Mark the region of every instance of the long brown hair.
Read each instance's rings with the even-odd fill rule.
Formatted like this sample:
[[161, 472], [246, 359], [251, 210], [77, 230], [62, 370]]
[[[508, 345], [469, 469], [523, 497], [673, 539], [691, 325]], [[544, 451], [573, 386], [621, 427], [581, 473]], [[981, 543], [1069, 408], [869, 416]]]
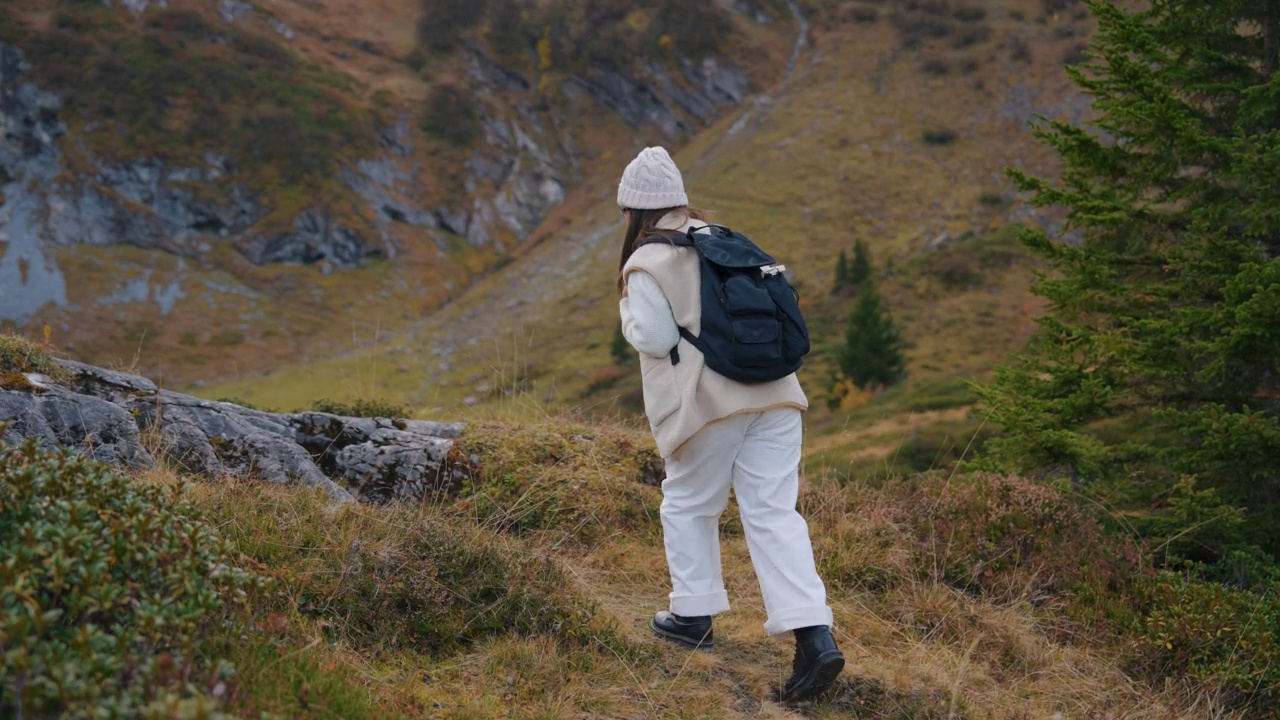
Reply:
[[654, 240], [654, 236], [661, 236], [663, 232], [657, 228], [657, 224], [668, 214], [678, 211], [685, 213], [688, 218], [705, 222], [710, 215], [705, 211], [687, 206], [659, 209], [626, 209], [628, 222], [621, 253], [617, 283], [620, 296], [625, 290], [625, 279], [622, 272], [636, 248]]

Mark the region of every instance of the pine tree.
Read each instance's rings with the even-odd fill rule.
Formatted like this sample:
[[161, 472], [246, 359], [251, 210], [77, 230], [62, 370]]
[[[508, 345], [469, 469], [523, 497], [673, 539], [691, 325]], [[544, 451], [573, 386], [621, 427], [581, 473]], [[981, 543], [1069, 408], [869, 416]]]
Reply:
[[865, 284], [860, 291], [846, 327], [844, 344], [836, 355], [841, 374], [861, 390], [871, 386], [888, 386], [900, 381], [905, 375], [904, 343], [896, 326], [882, 306], [880, 295], [873, 285]]
[[1130, 12], [1104, 0], [1085, 0], [1099, 24], [1087, 64], [1067, 69], [1074, 82], [1093, 98], [1099, 117], [1084, 127], [1042, 121], [1036, 134], [1060, 155], [1063, 179], [1058, 184], [1009, 171], [1021, 189], [1032, 192], [1034, 205], [1065, 207], [1069, 224], [1083, 236], [1081, 244], [1060, 243], [1033, 229], [1023, 232], [1024, 242], [1052, 266], [1035, 288], [1049, 303], [1033, 342], [980, 393], [992, 419], [1005, 427], [1006, 437], [987, 443], [990, 464], [1021, 471], [1055, 469], [1081, 483], [1142, 478], [1144, 486], [1171, 487], [1185, 475], [1195, 475], [1229, 502], [1249, 509], [1254, 542], [1280, 554], [1280, 423], [1280, 93], [1280, 0], [1152, 0], [1147, 9]]
[[837, 294], [849, 284], [849, 266], [847, 254], [845, 250], [841, 249], [839, 253], [836, 265], [833, 285], [832, 294]]
[[616, 364], [621, 365], [625, 365], [637, 357], [623, 334], [621, 326], [617, 326], [610, 347], [611, 356]]
[[869, 249], [863, 240], [859, 239], [855, 243], [853, 261], [847, 273], [847, 282], [858, 287], [872, 278], [872, 264]]

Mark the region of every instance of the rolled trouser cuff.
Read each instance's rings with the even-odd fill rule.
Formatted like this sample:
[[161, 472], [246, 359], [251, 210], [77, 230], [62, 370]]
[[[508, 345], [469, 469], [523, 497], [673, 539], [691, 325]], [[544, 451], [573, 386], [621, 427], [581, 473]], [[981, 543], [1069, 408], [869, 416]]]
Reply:
[[775, 612], [768, 619], [764, 626], [767, 633], [771, 635], [779, 635], [800, 628], [821, 625], [829, 626], [833, 624], [833, 613], [829, 606], [811, 606], [791, 609]]
[[670, 612], [677, 615], [691, 617], [714, 615], [725, 612], [729, 610], [727, 591], [716, 592], [698, 595], [670, 595]]

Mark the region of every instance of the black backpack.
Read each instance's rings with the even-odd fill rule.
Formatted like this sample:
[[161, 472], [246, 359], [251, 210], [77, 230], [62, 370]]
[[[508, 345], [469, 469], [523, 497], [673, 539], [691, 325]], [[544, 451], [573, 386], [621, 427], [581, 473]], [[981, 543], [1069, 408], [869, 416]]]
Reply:
[[[701, 333], [697, 337], [682, 326], [679, 334], [704, 355], [708, 367], [732, 380], [744, 383], [761, 383], [779, 379], [795, 372], [810, 349], [808, 330], [798, 303], [798, 294], [783, 274], [783, 267], [745, 236], [723, 226], [711, 225], [692, 229], [686, 234], [672, 233], [668, 237], [674, 245], [694, 248], [699, 254], [701, 281]], [[671, 356], [673, 365], [679, 362], [679, 353], [673, 349]]]

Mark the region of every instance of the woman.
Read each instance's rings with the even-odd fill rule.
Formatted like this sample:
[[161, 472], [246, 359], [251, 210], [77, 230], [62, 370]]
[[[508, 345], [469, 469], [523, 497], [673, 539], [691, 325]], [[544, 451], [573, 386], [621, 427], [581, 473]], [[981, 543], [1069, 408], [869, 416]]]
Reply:
[[696, 250], [667, 243], [668, 235], [705, 227], [705, 214], [689, 206], [680, 172], [664, 148], [646, 148], [627, 166], [618, 188], [618, 203], [627, 220], [618, 280], [623, 334], [640, 355], [645, 409], [656, 442], [665, 462], [661, 516], [672, 587], [669, 611], [659, 611], [650, 623], [654, 634], [690, 648], [713, 649], [712, 616], [730, 609], [721, 571], [717, 525], [733, 486], [768, 617], [764, 630], [773, 635], [793, 632], [797, 641], [793, 675], [783, 688], [784, 699], [801, 700], [827, 690], [845, 663], [831, 633], [832, 613], [815, 566], [806, 522], [796, 509], [802, 435], [801, 416], [808, 403], [795, 375], [759, 385], [734, 382], [707, 367], [700, 352], [680, 336], [681, 326], [697, 337], [700, 331], [700, 271]]

